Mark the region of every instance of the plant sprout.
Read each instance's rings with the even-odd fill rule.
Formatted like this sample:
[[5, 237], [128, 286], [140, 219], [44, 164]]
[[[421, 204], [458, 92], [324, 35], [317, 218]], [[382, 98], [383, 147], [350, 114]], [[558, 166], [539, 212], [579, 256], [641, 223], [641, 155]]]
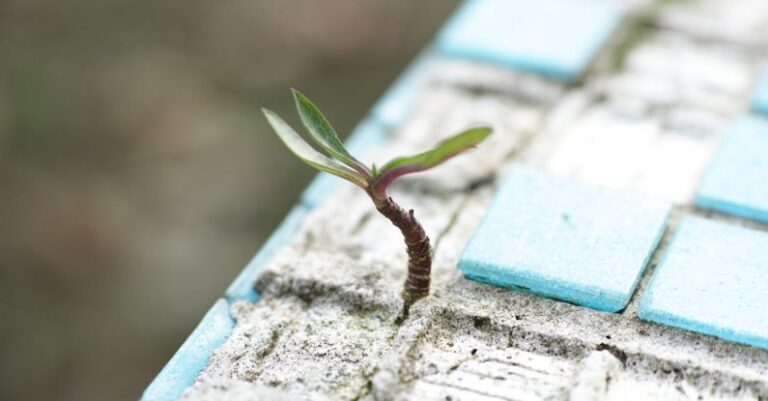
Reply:
[[300, 92], [292, 89], [298, 113], [311, 138], [319, 150], [310, 145], [277, 114], [267, 109], [262, 109], [267, 120], [284, 144], [301, 160], [315, 169], [332, 174], [348, 181], [363, 189], [373, 202], [377, 210], [397, 227], [403, 235], [407, 249], [408, 259], [408, 272], [402, 294], [406, 312], [412, 304], [429, 293], [432, 252], [430, 241], [423, 228], [414, 215], [413, 210], [407, 211], [394, 202], [387, 192], [388, 186], [403, 175], [424, 171], [436, 166], [466, 150], [475, 147], [490, 135], [491, 129], [487, 127], [471, 128], [440, 142], [434, 149], [411, 156], [398, 157], [386, 163], [379, 169], [374, 165], [370, 168], [351, 155], [344, 147], [335, 131], [316, 105]]

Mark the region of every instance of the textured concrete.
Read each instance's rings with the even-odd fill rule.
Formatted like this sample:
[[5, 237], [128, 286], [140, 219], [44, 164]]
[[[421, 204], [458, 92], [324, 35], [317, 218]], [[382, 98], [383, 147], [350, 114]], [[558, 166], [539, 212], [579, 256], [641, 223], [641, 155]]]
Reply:
[[[358, 287], [341, 287], [320, 282], [266, 274], [259, 282], [266, 297], [258, 304], [233, 306], [239, 326], [228, 342], [215, 353], [209, 365], [183, 400], [205, 400], [213, 392], [223, 400], [243, 399], [260, 387], [273, 387], [299, 400], [382, 400], [507, 399], [585, 399], [585, 393], [594, 395], [593, 399], [621, 399], [614, 392], [628, 389], [653, 399], [660, 395], [673, 394], [680, 400], [711, 399], [751, 399], [768, 394], [768, 353], [703, 336], [641, 322], [630, 316], [607, 314], [522, 293], [495, 289], [457, 277], [427, 300], [415, 306], [409, 319], [397, 326], [398, 298], [384, 293], [366, 299]], [[592, 350], [606, 350], [620, 362], [589, 362]], [[383, 280], [368, 283], [374, 287], [385, 286]], [[611, 376], [603, 388], [598, 378]], [[615, 397], [602, 398], [604, 391]], [[328, 271], [320, 266], [318, 274]], [[685, 394], [674, 389], [685, 388]]]
[[433, 294], [414, 305], [408, 318], [401, 316], [400, 292], [406, 260], [401, 237], [389, 223], [375, 213], [364, 193], [345, 185], [308, 213], [292, 239], [272, 257], [255, 280], [261, 299], [256, 303], [236, 302], [230, 307], [237, 324], [229, 339], [213, 353], [209, 363], [183, 397], [184, 401], [274, 399], [311, 400], [673, 400], [768, 400], [768, 351], [703, 334], [641, 320], [636, 317], [641, 296], [670, 244], [670, 235], [663, 238], [625, 311], [606, 313], [522, 292], [502, 289], [466, 280], [456, 269], [459, 256], [486, 212], [503, 174], [512, 164], [523, 163], [560, 176], [621, 190], [630, 190], [677, 203], [669, 220], [669, 232], [677, 231], [682, 216], [691, 214], [767, 232], [765, 223], [696, 209], [692, 195], [729, 122], [746, 114], [768, 48], [765, 0], [703, 0], [694, 2], [621, 1], [633, 5], [620, 34], [590, 66], [579, 85], [568, 86], [486, 62], [437, 59], [419, 79], [418, 89], [397, 121], [386, 123], [391, 132], [369, 158], [378, 164], [395, 155], [422, 150], [465, 127], [485, 123], [496, 128], [487, 143], [429, 173], [404, 179], [393, 187], [392, 196], [422, 220], [435, 246]]
[[592, 351], [583, 361], [581, 368], [576, 378], [569, 396], [569, 401], [586, 401], [607, 398], [609, 383], [616, 380], [622, 372], [622, 362], [607, 350]]

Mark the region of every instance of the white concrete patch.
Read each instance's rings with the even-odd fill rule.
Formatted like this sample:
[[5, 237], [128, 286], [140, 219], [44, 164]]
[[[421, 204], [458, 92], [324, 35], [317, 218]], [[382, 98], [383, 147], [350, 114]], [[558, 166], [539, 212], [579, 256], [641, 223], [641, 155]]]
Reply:
[[718, 143], [719, 136], [713, 135], [705, 139], [665, 132], [656, 120], [630, 120], [616, 115], [607, 110], [600, 108], [586, 111], [579, 120], [561, 134], [560, 140], [543, 166], [554, 174], [576, 178], [583, 181], [604, 186], [632, 190], [681, 203], [691, 200], [698, 181]]

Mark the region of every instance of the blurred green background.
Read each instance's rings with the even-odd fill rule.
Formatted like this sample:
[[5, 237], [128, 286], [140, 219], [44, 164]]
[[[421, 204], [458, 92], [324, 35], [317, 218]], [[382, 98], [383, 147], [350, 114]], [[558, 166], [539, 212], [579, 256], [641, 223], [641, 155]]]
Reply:
[[323, 0], [126, 1], [108, 0], [7, 0], [0, 2], [0, 400], [134, 400], [283, 217], [314, 173], [284, 150], [261, 117], [259, 107], [268, 106], [296, 123], [288, 87], [298, 87], [316, 101], [345, 136], [456, 7], [457, 0]]

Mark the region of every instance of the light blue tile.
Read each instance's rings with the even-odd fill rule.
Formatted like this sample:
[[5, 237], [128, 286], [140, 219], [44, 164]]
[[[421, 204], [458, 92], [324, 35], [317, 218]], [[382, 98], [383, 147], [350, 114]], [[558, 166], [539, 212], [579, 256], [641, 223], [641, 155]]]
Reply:
[[438, 37], [435, 47], [443, 54], [447, 56], [481, 60], [496, 63], [517, 69], [547, 76], [565, 82], [571, 82], [580, 76], [608, 39], [622, 18], [613, 1], [605, 0], [470, 0], [465, 3], [448, 23]]
[[271, 260], [293, 237], [300, 227], [307, 210], [300, 206], [296, 206], [288, 214], [277, 229], [275, 229], [269, 238], [253, 258], [226, 290], [226, 299], [231, 302], [242, 300], [253, 302], [258, 301], [258, 296], [253, 287], [256, 278], [263, 266]]
[[[389, 130], [382, 125], [368, 118], [359, 124], [345, 142], [345, 146], [353, 156], [359, 157], [363, 163], [370, 164], [370, 161], [365, 158], [367, 151], [382, 145], [385, 141]], [[329, 197], [343, 185], [353, 185], [335, 176], [325, 173], [319, 173], [302, 194], [300, 201], [305, 207], [311, 209], [316, 207]]]
[[403, 123], [407, 121], [416, 105], [420, 92], [430, 83], [430, 76], [429, 71], [434, 62], [434, 57], [428, 49], [420, 54], [405, 70], [389, 88], [373, 107], [370, 115], [379, 123], [390, 128], [400, 127]]
[[234, 323], [230, 316], [227, 302], [223, 299], [219, 299], [207, 313], [202, 320], [144, 392], [141, 401], [175, 401], [183, 392], [187, 388], [192, 385], [196, 376], [207, 364], [209, 358], [213, 351], [226, 341], [234, 327]]
[[768, 116], [768, 67], [766, 67], [758, 84], [753, 95], [753, 103], [752, 101], [753, 110], [764, 115]]
[[459, 268], [469, 278], [498, 286], [527, 291], [604, 311], [614, 312], [625, 308], [649, 259], [654, 251], [664, 231], [670, 207], [668, 203], [624, 191], [612, 190], [590, 186], [568, 179], [556, 177], [525, 167], [515, 167], [509, 172], [483, 220], [460, 258]]
[[768, 119], [754, 116], [740, 118], [729, 127], [728, 132], [707, 169], [699, 185], [696, 196], [696, 203], [700, 207], [759, 221], [768, 222]]
[[639, 305], [638, 316], [643, 319], [715, 336], [732, 341], [768, 349], [768, 263], [768, 234], [698, 217], [686, 217], [680, 224]]

